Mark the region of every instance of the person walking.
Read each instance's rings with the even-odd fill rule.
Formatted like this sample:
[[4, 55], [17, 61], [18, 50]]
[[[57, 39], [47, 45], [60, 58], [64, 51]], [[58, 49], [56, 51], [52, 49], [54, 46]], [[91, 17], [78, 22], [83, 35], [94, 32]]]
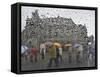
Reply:
[[68, 58], [69, 60], [68, 59], [69, 63], [72, 63], [72, 47], [70, 47], [72, 46], [68, 47]]
[[53, 63], [54, 60], [55, 66], [58, 66], [56, 56], [56, 49], [54, 45], [51, 45], [49, 48], [49, 62], [48, 67], [51, 67]]
[[78, 47], [77, 45], [77, 49], [76, 62], [78, 63], [82, 63], [83, 61], [83, 47], [80, 43]]
[[60, 56], [59, 49], [56, 45], [56, 58], [58, 65], [59, 63], [59, 58]]
[[63, 58], [62, 60], [62, 49], [63, 48], [59, 47], [59, 59], [62, 63]]
[[38, 50], [37, 49], [33, 47], [33, 48], [30, 49], [30, 60], [33, 64], [33, 58], [36, 63], [37, 61]]
[[44, 43], [40, 45], [40, 53], [43, 60], [45, 58], [46, 48], [46, 47]]
[[21, 55], [24, 60], [25, 58], [25, 62], [27, 59], [28, 51], [28, 47], [24, 45], [22, 45], [21, 48]]

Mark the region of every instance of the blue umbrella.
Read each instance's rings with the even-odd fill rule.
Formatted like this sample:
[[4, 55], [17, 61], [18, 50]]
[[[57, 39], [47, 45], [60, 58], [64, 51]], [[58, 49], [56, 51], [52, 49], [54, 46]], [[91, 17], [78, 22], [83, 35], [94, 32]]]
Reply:
[[73, 47], [76, 48], [80, 47], [81, 45], [76, 43]]
[[77, 43], [72, 47], [77, 48], [79, 49], [77, 50], [83, 51], [83, 46], [80, 44]]

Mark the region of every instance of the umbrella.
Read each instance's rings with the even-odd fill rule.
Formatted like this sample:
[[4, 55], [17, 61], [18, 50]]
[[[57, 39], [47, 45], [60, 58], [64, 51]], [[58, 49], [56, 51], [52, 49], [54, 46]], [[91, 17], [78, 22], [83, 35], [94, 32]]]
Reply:
[[55, 41], [54, 46], [61, 47], [61, 44], [56, 42]]
[[65, 44], [65, 47], [71, 47], [73, 45], [71, 44]]
[[45, 48], [45, 44], [44, 43], [40, 45], [40, 48]]
[[22, 45], [21, 48], [21, 54], [25, 53], [27, 51], [28, 47], [24, 45]]
[[77, 48], [81, 46], [80, 44], [75, 44], [73, 47]]
[[51, 42], [46, 42], [45, 45], [50, 46], [54, 44]]
[[76, 44], [75, 43], [74, 48], [78, 48], [79, 51], [83, 51], [83, 46], [80, 44]]

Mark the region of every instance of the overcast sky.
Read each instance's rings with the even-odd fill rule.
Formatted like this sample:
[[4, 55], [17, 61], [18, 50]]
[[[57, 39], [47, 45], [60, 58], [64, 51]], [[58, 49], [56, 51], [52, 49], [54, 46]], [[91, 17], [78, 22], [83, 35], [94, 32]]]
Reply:
[[26, 24], [25, 21], [27, 17], [27, 15], [30, 19], [32, 15], [32, 11], [33, 12], [36, 10], [38, 10], [40, 18], [41, 17], [44, 15], [46, 17], [57, 17], [58, 15], [62, 17], [71, 18], [73, 19], [71, 20], [73, 20], [75, 24], [83, 24], [84, 25], [85, 24], [87, 28], [88, 32], [88, 35], [93, 35], [91, 34], [95, 35], [95, 11], [93, 10], [85, 10], [71, 9], [67, 9], [53, 8], [48, 8], [40, 7], [36, 7], [22, 6], [21, 10], [22, 22], [21, 20], [22, 29], [20, 30], [23, 30]]

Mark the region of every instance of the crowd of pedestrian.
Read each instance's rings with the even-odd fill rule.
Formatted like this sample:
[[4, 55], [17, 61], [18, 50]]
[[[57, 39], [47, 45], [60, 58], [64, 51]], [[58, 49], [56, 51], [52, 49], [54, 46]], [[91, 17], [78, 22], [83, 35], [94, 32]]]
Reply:
[[[28, 60], [32, 63], [35, 62], [35, 63], [39, 61], [38, 58], [38, 56], [40, 56], [42, 61], [43, 60], [46, 58], [47, 54], [45, 53], [48, 53], [48, 58], [49, 56], [47, 67], [52, 67], [54, 63], [55, 68], [56, 67], [60, 66], [61, 63], [63, 63], [63, 52], [67, 52], [65, 53], [69, 56], [65, 56], [68, 57], [68, 61], [69, 65], [71, 63], [73, 63], [73, 58], [77, 64], [78, 63], [82, 64], [83, 63], [84, 53], [83, 55], [84, 48], [83, 50], [83, 45], [82, 45], [78, 43], [73, 44], [68, 42], [67, 44], [63, 45], [58, 42], [54, 43], [56, 42], [52, 42], [50, 43], [46, 44], [48, 43], [41, 43], [39, 49], [35, 48], [34, 46], [28, 47], [24, 45], [22, 45], [21, 50], [21, 55], [23, 59], [24, 57], [24, 60]], [[88, 48], [89, 52], [94, 51], [89, 48], [89, 50]], [[89, 58], [92, 58], [90, 57], [94, 55], [89, 55], [88, 59]], [[72, 55], [75, 54], [74, 56]], [[89, 54], [91, 54], [90, 52]]]

